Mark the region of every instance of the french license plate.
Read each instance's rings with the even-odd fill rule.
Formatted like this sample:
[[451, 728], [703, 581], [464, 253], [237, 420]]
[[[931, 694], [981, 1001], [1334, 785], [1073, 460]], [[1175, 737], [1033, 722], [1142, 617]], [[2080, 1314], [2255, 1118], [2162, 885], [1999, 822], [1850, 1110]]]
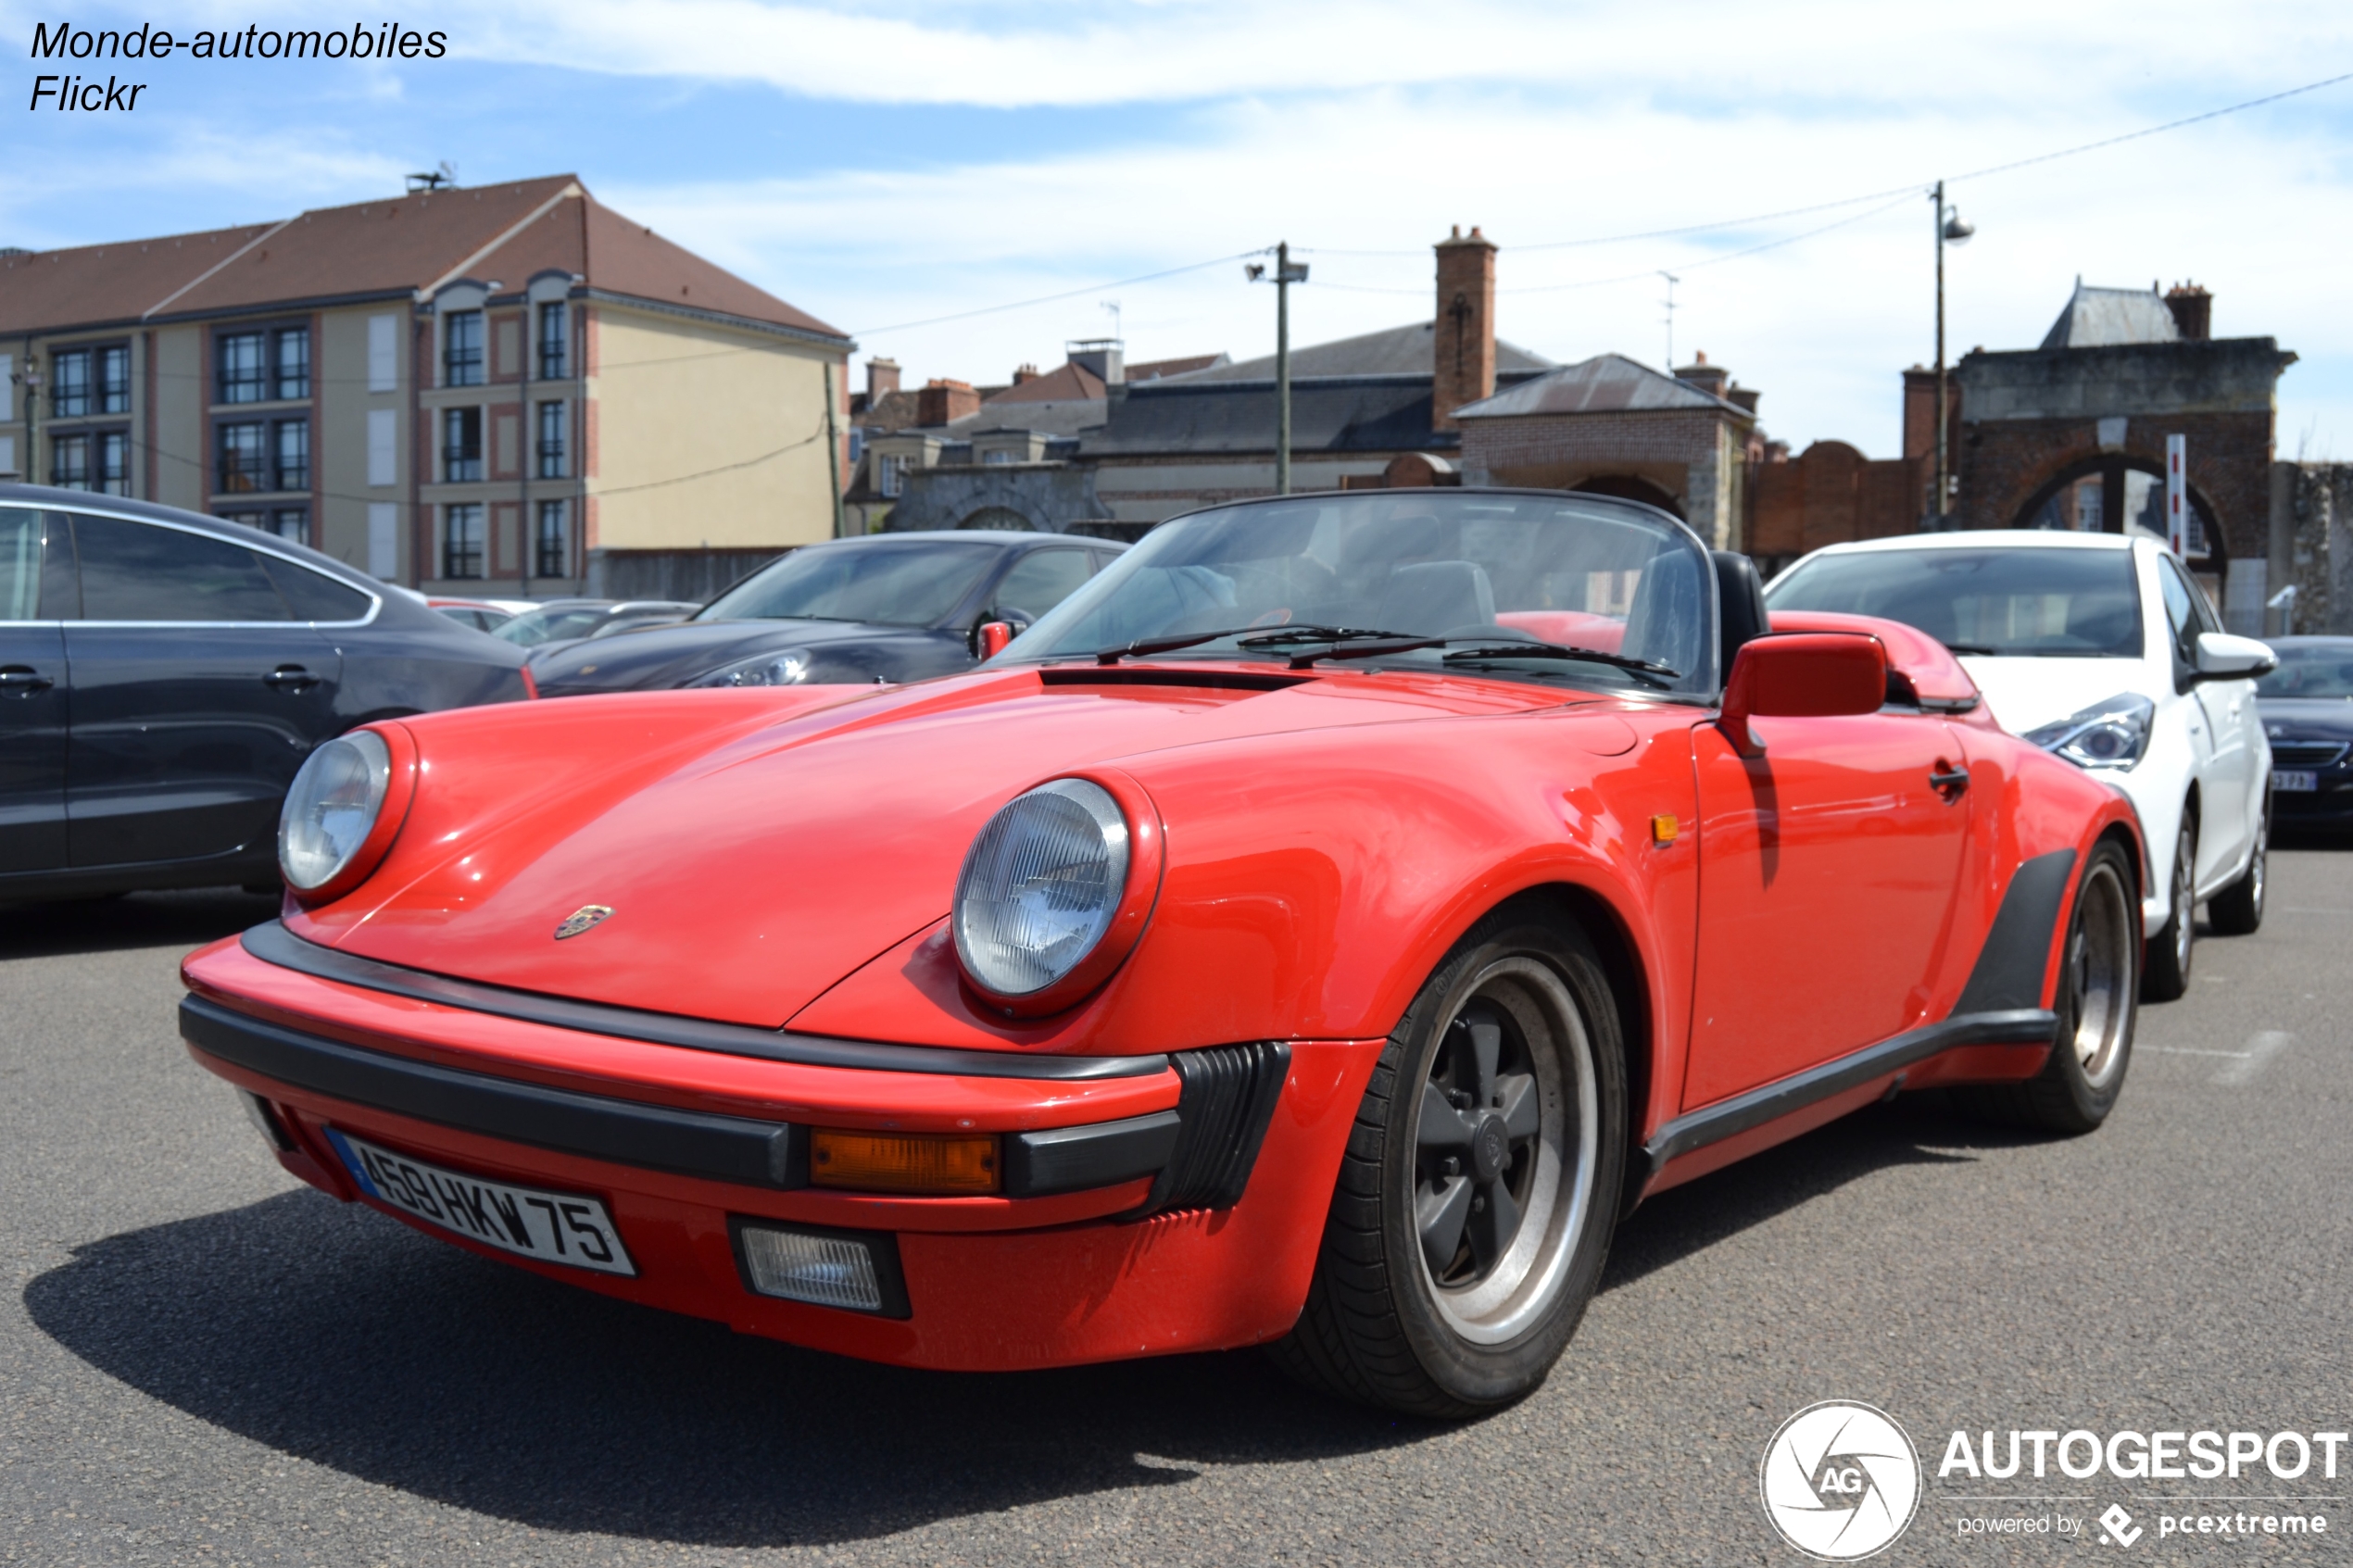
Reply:
[[2296, 792], [2315, 792], [2317, 788], [2317, 774], [2312, 771], [2281, 771], [2273, 772], [2274, 788], [2282, 791]]
[[326, 1134], [363, 1192], [438, 1228], [515, 1255], [634, 1278], [637, 1273], [603, 1203], [587, 1196], [523, 1187], [471, 1175], [391, 1151], [335, 1128]]

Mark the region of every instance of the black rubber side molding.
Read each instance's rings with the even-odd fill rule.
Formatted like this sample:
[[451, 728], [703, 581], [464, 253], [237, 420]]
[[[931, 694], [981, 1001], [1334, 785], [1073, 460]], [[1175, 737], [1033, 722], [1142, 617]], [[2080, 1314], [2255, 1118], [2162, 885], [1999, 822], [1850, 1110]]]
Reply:
[[1156, 1073], [1168, 1065], [1164, 1056], [1080, 1057], [913, 1046], [790, 1033], [556, 997], [441, 975], [332, 949], [302, 939], [273, 920], [245, 931], [240, 943], [250, 955], [265, 962], [321, 978], [414, 999], [557, 1027], [690, 1048], [799, 1064], [951, 1075], [1061, 1081], [1085, 1081]]
[[1178, 1110], [1169, 1110], [1117, 1121], [1012, 1135], [1004, 1142], [1004, 1190], [1009, 1197], [1042, 1196], [1107, 1186], [1157, 1173], [1166, 1167], [1178, 1144], [1182, 1123]]
[[1645, 1148], [1652, 1177], [1674, 1158], [1746, 1131], [1956, 1047], [1992, 1044], [2041, 1044], [2052, 1041], [2058, 1022], [2055, 1012], [2031, 1007], [1963, 1015], [1909, 1031], [1839, 1059], [1688, 1113], [1666, 1123]]
[[1955, 1011], [1957, 1016], [2040, 1006], [2055, 934], [2077, 854], [2070, 848], [2048, 852], [2021, 862], [2015, 870]]
[[1139, 1215], [1180, 1209], [1229, 1209], [1241, 1198], [1288, 1075], [1289, 1046], [1277, 1041], [1175, 1052], [1168, 1060], [1181, 1080], [1177, 1114], [1183, 1123], [1177, 1143]]
[[282, 1083], [338, 1098], [500, 1139], [635, 1166], [771, 1188], [804, 1185], [806, 1130], [797, 1125], [651, 1105], [440, 1067], [283, 1028], [190, 995], [181, 1002], [182, 1035], [208, 1055]]

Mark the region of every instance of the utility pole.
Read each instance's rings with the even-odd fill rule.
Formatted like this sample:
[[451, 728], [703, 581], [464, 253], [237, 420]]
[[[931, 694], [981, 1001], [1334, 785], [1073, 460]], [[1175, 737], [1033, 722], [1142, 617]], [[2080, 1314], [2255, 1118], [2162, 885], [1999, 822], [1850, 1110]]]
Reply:
[[1940, 532], [1948, 526], [1951, 487], [1948, 446], [1949, 402], [1945, 326], [1944, 252], [1947, 244], [1963, 245], [1975, 231], [1958, 219], [1957, 212], [1945, 207], [1944, 181], [1938, 181], [1931, 193], [1935, 221], [1935, 350], [1936, 408], [1934, 497], [1931, 514]]
[[1277, 260], [1273, 277], [1268, 277], [1264, 263], [1246, 264], [1246, 276], [1252, 282], [1274, 282], [1277, 291], [1276, 494], [1290, 494], [1291, 422], [1288, 318], [1288, 288], [1292, 284], [1308, 281], [1309, 265], [1290, 263], [1287, 240], [1276, 247]]
[[1674, 290], [1680, 279], [1662, 270], [1659, 274], [1667, 285], [1667, 297], [1663, 303], [1666, 310], [1664, 320], [1666, 328], [1666, 363], [1664, 368], [1671, 378], [1674, 374], [1672, 342], [1673, 338], [1673, 318], [1675, 309]]
[[843, 537], [844, 528], [843, 486], [841, 483], [839, 445], [836, 419], [836, 394], [834, 385], [832, 362], [827, 360], [823, 363], [825, 429], [829, 479], [832, 505], [832, 535], [837, 538]]

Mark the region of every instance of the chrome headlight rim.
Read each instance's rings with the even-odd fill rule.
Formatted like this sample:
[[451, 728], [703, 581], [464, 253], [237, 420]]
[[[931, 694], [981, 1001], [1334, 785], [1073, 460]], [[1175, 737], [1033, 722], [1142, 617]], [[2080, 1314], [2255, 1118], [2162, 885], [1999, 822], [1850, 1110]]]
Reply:
[[[380, 723], [353, 730], [320, 745], [305, 761], [283, 803], [278, 835], [279, 870], [294, 897], [308, 908], [343, 897], [368, 878], [381, 863], [403, 824], [414, 794], [417, 753], [412, 736], [399, 724]], [[355, 761], [365, 770], [365, 786], [371, 805], [364, 830], [346, 834], [335, 859], [322, 866], [314, 858], [299, 865], [291, 840], [301, 830], [320, 831], [320, 823], [297, 821], [324, 808], [321, 793], [329, 771], [342, 769], [346, 788], [352, 782], [350, 769]]]
[[2146, 756], [2154, 734], [2156, 704], [2143, 694], [2127, 691], [2081, 709], [2067, 718], [2026, 732], [2021, 737], [2060, 759], [2088, 771], [2126, 771], [2137, 766]]
[[[1135, 781], [1113, 770], [1094, 769], [1044, 779], [1007, 799], [975, 834], [960, 869], [948, 931], [964, 984], [988, 1010], [1007, 1019], [1029, 1019], [1063, 1010], [1092, 995], [1121, 967], [1139, 941], [1157, 901], [1164, 866], [1164, 831], [1152, 801]], [[990, 846], [991, 832], [1025, 803], [1049, 792], [1071, 798], [1068, 785], [1094, 794], [1098, 809], [1107, 804], [1125, 826], [1126, 848], [1123, 884], [1111, 897], [1091, 944], [1073, 951], [1058, 972], [1027, 989], [1015, 990], [1004, 983], [1011, 977], [975, 954], [975, 935], [966, 915], [975, 863]]]

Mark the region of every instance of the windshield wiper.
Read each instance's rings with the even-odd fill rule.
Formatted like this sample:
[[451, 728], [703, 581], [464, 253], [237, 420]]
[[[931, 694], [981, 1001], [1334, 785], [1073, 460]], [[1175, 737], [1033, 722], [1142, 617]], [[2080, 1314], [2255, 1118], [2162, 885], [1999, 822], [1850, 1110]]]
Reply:
[[1178, 650], [1230, 636], [1242, 639], [1239, 646], [1253, 649], [1306, 642], [1338, 642], [1367, 637], [1392, 638], [1407, 634], [1342, 627], [1311, 625], [1273, 629], [1248, 626], [1135, 641], [1128, 644], [1099, 650], [1094, 656], [1099, 665], [1114, 665], [1123, 659]]
[[1944, 644], [1948, 651], [1956, 655], [1982, 656], [2000, 656], [2002, 650], [1993, 646], [1969, 643], [1955, 643], [1949, 642]]
[[1682, 672], [1658, 663], [1613, 653], [1541, 642], [1513, 643], [1452, 649], [1441, 657], [1444, 663], [1470, 663], [1508, 659], [1560, 659], [1596, 663], [1626, 671], [1655, 687], [1666, 689], [1670, 682], [1680, 678]]

